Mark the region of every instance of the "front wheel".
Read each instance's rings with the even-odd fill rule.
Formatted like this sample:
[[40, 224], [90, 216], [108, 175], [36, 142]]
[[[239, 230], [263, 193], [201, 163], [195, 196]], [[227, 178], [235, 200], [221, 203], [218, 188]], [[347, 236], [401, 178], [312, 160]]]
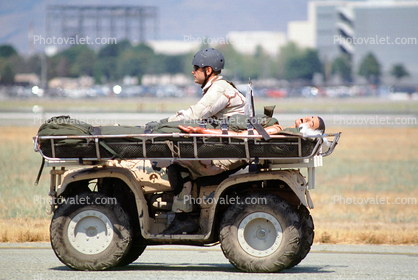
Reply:
[[301, 236], [300, 247], [298, 251], [294, 260], [287, 268], [290, 268], [297, 265], [306, 257], [310, 250], [313, 243], [314, 237], [314, 223], [309, 211], [304, 205], [300, 205], [300, 207], [296, 210], [300, 218], [301, 224], [301, 230], [302, 234]]
[[299, 249], [299, 242], [301, 234], [300, 229], [300, 221], [298, 216], [290, 205], [283, 199], [271, 194], [263, 194], [252, 194], [241, 199], [242, 203], [233, 205], [228, 208], [221, 223], [220, 240], [223, 253], [236, 268], [248, 272], [277, 272], [289, 266], [294, 260], [295, 256]]
[[59, 206], [55, 212], [50, 226], [51, 244], [56, 256], [66, 265], [77, 270], [103, 270], [116, 266], [127, 253], [131, 244], [131, 237], [132, 235], [128, 216], [118, 204], [114, 198], [110, 198], [98, 193], [87, 193], [67, 198], [65, 202]]
[[142, 240], [143, 240], [142, 236], [133, 239], [132, 244], [125, 255], [119, 262], [117, 265], [119, 267], [126, 266], [130, 264], [139, 258], [139, 256], [143, 253], [147, 246], [142, 244]]

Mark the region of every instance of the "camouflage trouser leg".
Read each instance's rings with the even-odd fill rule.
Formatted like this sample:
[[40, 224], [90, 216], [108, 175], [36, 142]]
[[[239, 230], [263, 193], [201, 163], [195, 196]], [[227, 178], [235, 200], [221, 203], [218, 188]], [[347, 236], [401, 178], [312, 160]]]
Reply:
[[[245, 164], [247, 162], [240, 160], [214, 160], [192, 161], [174, 161], [178, 164], [189, 169], [191, 179], [194, 180], [200, 177], [217, 175], [223, 172], [237, 168]], [[192, 183], [189, 181], [184, 184], [182, 190], [179, 195], [175, 196], [173, 202], [172, 211], [177, 213], [186, 212], [191, 212], [193, 208], [191, 201], [191, 197]]]
[[232, 160], [226, 159], [224, 160], [186, 160], [174, 161], [178, 164], [189, 169], [191, 177], [194, 180], [200, 177], [211, 176], [219, 174], [223, 172], [235, 169], [247, 163], [246, 161], [240, 160]]
[[193, 182], [189, 181], [185, 183], [184, 182], [183, 189], [177, 196], [174, 196], [173, 200], [172, 211], [176, 213], [180, 213], [184, 212], [187, 213], [192, 212], [193, 208], [192, 202], [191, 199], [192, 183]]

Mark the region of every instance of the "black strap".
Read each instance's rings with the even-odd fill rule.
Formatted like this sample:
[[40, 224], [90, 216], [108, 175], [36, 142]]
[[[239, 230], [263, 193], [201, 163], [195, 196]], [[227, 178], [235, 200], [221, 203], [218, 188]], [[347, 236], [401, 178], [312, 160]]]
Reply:
[[254, 135], [253, 126], [252, 126], [250, 121], [248, 119], [247, 123], [247, 127], [248, 135]]
[[227, 118], [223, 118], [225, 119], [222, 119], [221, 124], [220, 123], [222, 132], [223, 135], [227, 135], [228, 133], [229, 123]]
[[[221, 120], [221, 124], [220, 124], [223, 136], [224, 135], [228, 135], [229, 123], [228, 119], [226, 118], [225, 118]], [[225, 144], [229, 143], [228, 142], [228, 138], [222, 138], [222, 142]]]
[[99, 144], [110, 153], [115, 157], [120, 159], [123, 160], [125, 159], [122, 157], [112, 149], [106, 144], [105, 143], [104, 141], [99, 141]]
[[93, 127], [91, 131], [91, 134], [94, 135], [101, 135], [101, 128], [99, 127]]
[[205, 77], [204, 81], [201, 86], [202, 90], [204, 88], [208, 81], [209, 77], [210, 76], [207, 76], [206, 70], [206, 66], [204, 67], [202, 67]]
[[[119, 158], [123, 160], [125, 158], [123, 158], [116, 152], [105, 143], [103, 139], [101, 139], [100, 141], [99, 139], [99, 144], [111, 154], [116, 158]], [[90, 135], [101, 135], [101, 127], [93, 127], [93, 128], [90, 133], [92, 134]]]
[[251, 124], [258, 133], [262, 136], [265, 141], [267, 141], [271, 139], [271, 137], [265, 130], [255, 117], [253, 117], [249, 119], [249, 120]]
[[37, 186], [39, 182], [43, 169], [45, 163], [45, 159], [46, 158], [42, 157], [42, 161], [37, 177], [35, 181], [34, 185]]

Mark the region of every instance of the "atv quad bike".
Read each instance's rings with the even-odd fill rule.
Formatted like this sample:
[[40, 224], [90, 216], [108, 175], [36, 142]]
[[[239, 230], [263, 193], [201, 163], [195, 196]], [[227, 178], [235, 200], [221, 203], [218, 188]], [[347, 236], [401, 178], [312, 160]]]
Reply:
[[[341, 133], [318, 135], [309, 137], [297, 134], [270, 135], [268, 142], [258, 135], [239, 136], [177, 133], [151, 134], [126, 134], [108, 135], [80, 132], [80, 135], [62, 135], [38, 136], [34, 138], [35, 150], [43, 156], [43, 166], [50, 167], [50, 211], [53, 215], [50, 228], [51, 244], [56, 255], [65, 265], [78, 270], [102, 270], [130, 264], [142, 254], [147, 246], [165, 244], [181, 244], [204, 246], [220, 243], [223, 253], [236, 268], [248, 272], [276, 272], [296, 265], [303, 260], [310, 250], [314, 236], [314, 224], [309, 211], [313, 206], [309, 191], [315, 187], [315, 168], [322, 166], [322, 158], [331, 154], [338, 142]], [[180, 234], [162, 234], [174, 218], [174, 214], [171, 210], [174, 195], [164, 168], [158, 168], [155, 163], [167, 160], [215, 160], [234, 159], [244, 160], [248, 163], [238, 170], [194, 180], [190, 199], [194, 201], [192, 217], [199, 226], [197, 232]]]

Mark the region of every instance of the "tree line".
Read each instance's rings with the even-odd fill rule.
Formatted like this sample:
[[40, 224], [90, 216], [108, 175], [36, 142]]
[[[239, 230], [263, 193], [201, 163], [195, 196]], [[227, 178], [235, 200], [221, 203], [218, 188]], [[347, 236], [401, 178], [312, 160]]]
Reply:
[[[74, 45], [46, 58], [47, 80], [57, 77], [69, 77], [92, 76], [97, 84], [112, 82], [119, 82], [126, 76], [138, 77], [140, 82], [142, 76], [146, 74], [176, 74], [181, 73], [190, 74], [192, 67], [191, 63], [194, 52], [178, 55], [157, 54], [151, 47], [145, 44], [133, 45], [128, 41], [122, 41], [117, 44], [109, 44], [96, 51], [85, 45]], [[317, 50], [310, 48], [302, 48], [290, 41], [288, 44], [280, 48], [280, 53], [275, 57], [271, 57], [259, 45], [253, 55], [248, 55], [237, 52], [230, 43], [216, 46], [224, 55], [226, 59], [226, 68], [223, 74], [230, 79], [241, 80], [271, 78], [301, 83], [307, 85], [312, 84], [315, 73], [320, 73], [324, 77], [328, 77], [327, 69], [331, 68], [331, 75], [339, 76], [343, 84], [352, 84], [354, 72], [365, 78], [372, 84], [379, 84], [382, 73], [381, 66], [374, 55], [370, 53], [363, 59], [358, 69], [354, 69], [349, 55], [342, 55], [334, 59], [329, 67], [320, 59]], [[17, 73], [34, 73], [41, 76], [42, 68], [42, 57], [39, 53], [26, 58], [18, 54], [14, 47], [10, 45], [0, 45], [0, 84], [9, 85], [14, 83], [14, 78]], [[399, 80], [410, 75], [402, 64], [393, 65], [390, 74]], [[201, 48], [209, 47], [202, 44]]]

